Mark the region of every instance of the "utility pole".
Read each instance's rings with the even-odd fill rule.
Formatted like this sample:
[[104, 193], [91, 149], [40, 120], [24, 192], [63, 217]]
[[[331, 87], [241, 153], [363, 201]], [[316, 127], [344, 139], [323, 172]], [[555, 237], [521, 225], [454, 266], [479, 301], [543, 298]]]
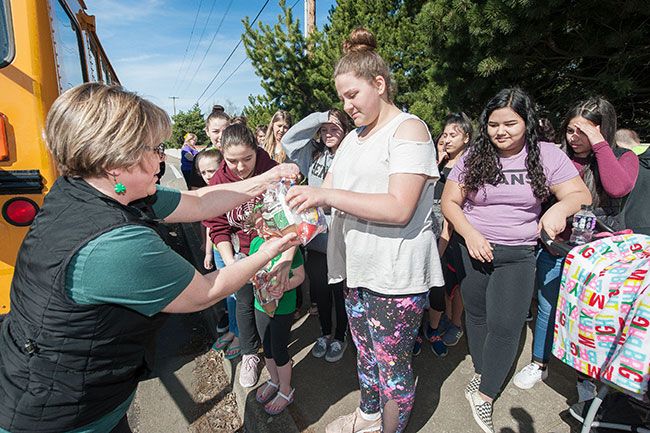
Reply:
[[316, 0], [304, 0], [304, 19], [305, 23], [304, 32], [305, 37], [308, 37], [315, 30], [316, 26], [316, 13], [315, 15], [316, 7]]
[[169, 99], [172, 99], [173, 103], [173, 109], [174, 117], [176, 114], [176, 107], [175, 103], [176, 99], [180, 99], [179, 97], [175, 96], [170, 96]]

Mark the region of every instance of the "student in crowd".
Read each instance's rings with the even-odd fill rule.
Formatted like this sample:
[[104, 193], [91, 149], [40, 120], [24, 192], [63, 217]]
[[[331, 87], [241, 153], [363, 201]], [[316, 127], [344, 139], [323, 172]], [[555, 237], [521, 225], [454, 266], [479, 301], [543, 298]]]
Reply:
[[[253, 132], [243, 123], [239, 122], [225, 127], [220, 141], [225, 162], [221, 166], [210, 182], [211, 185], [232, 183], [258, 175], [272, 169], [277, 165], [262, 148], [257, 146]], [[212, 241], [216, 247], [226, 267], [231, 266], [236, 260], [236, 256], [249, 255], [250, 245], [255, 233], [247, 224], [247, 219], [260, 198], [254, 198], [223, 215], [204, 221]], [[253, 387], [258, 381], [260, 359], [258, 355], [259, 340], [256, 330], [252, 285], [248, 282], [236, 292], [236, 315], [242, 358], [242, 366], [239, 380], [242, 387]], [[287, 286], [289, 270], [295, 249], [291, 248], [276, 265], [278, 269], [280, 284], [283, 288]]]
[[[315, 187], [321, 186], [339, 146], [350, 129], [349, 117], [340, 110], [333, 109], [328, 111], [312, 113], [290, 128], [282, 139], [282, 146], [289, 159], [297, 164], [303, 174], [307, 177], [308, 185]], [[317, 305], [322, 335], [317, 340], [310, 353], [317, 358], [325, 357], [326, 362], [335, 362], [340, 360], [347, 346], [345, 338], [348, 324], [343, 291], [344, 281], [328, 285], [327, 268], [327, 233], [321, 233], [306, 246], [307, 252], [306, 270], [309, 278], [311, 298]], [[333, 307], [336, 320], [335, 328], [332, 322], [332, 311]], [[332, 220], [329, 212], [326, 216], [328, 223]]]
[[[539, 142], [537, 133], [538, 121], [530, 97], [519, 88], [503, 89], [488, 102], [480, 117], [478, 135], [449, 174], [442, 196], [442, 209], [445, 217], [454, 228], [454, 236], [458, 236], [462, 258], [464, 278], [461, 287], [465, 309], [468, 342], [475, 372], [465, 390], [475, 421], [487, 433], [493, 432], [492, 403], [501, 391], [509, 371], [515, 360], [519, 339], [533, 292], [535, 263], [534, 251], [540, 227], [553, 237], [564, 230], [567, 218], [579, 210], [581, 205], [591, 203], [590, 194], [571, 162], [561, 150], [551, 144]], [[542, 204], [552, 193], [558, 201], [540, 217]]]
[[273, 160], [280, 163], [284, 162], [287, 158], [281, 144], [282, 138], [292, 125], [292, 117], [290, 113], [284, 110], [278, 110], [272, 117], [267, 129], [263, 147]]
[[[620, 230], [626, 227], [621, 213], [625, 199], [634, 186], [639, 169], [638, 159], [633, 152], [616, 147], [615, 135], [616, 127], [616, 114], [613, 106], [607, 100], [600, 98], [591, 98], [571, 108], [565, 117], [562, 127], [562, 145], [589, 189], [595, 213], [614, 230]], [[544, 248], [539, 251], [537, 260], [538, 310], [534, 333], [532, 362], [515, 375], [514, 382], [519, 388], [528, 389], [546, 378], [548, 374], [547, 366], [551, 353], [556, 305], [560, 286], [560, 280], [563, 258]], [[583, 401], [595, 397], [595, 386], [589, 381], [579, 381], [578, 386], [579, 400]]]
[[[225, 333], [218, 337], [212, 347], [215, 351], [225, 350], [224, 357], [227, 359], [234, 359], [240, 355], [239, 338], [239, 334], [236, 317], [236, 298], [234, 293], [228, 296], [225, 300], [227, 310], [227, 329], [220, 331]], [[217, 149], [212, 147], [199, 152], [195, 158], [195, 163], [200, 175], [206, 184], [208, 184], [217, 171], [223, 160], [223, 154]], [[219, 253], [210, 238], [209, 232], [209, 228], [205, 228], [205, 241], [204, 268], [210, 270], [216, 267], [216, 269], [222, 269], [225, 265]]]
[[264, 142], [266, 135], [267, 129], [268, 129], [266, 125], [258, 125], [255, 131], [255, 135], [258, 146], [262, 147], [264, 146]]
[[[301, 285], [305, 278], [304, 261], [300, 250], [296, 248], [291, 265], [288, 284], [284, 292], [272, 293], [278, 301], [277, 306], [270, 316], [255, 297], [255, 318], [258, 332], [262, 340], [266, 368], [270, 376], [269, 380], [256, 390], [256, 400], [264, 406], [265, 411], [271, 415], [277, 415], [293, 402], [295, 390], [291, 385], [292, 367], [292, 361], [288, 352], [289, 339], [293, 322], [293, 314], [296, 308], [296, 288]], [[250, 247], [250, 254], [254, 254], [269, 237], [269, 232], [260, 215], [252, 215], [258, 235], [252, 241]], [[281, 255], [277, 255], [266, 265], [271, 267], [281, 259]]]
[[[214, 147], [219, 150], [221, 150], [220, 140], [223, 129], [229, 125], [231, 117], [226, 113], [221, 105], [214, 105], [212, 111], [205, 120], [205, 131], [210, 141], [208, 148]], [[199, 173], [195, 163], [190, 176], [189, 185], [189, 189], [197, 189], [206, 186], [206, 185]]]
[[421, 321], [429, 287], [443, 285], [440, 263], [432, 227], [433, 186], [438, 175], [434, 145], [425, 123], [394, 106], [390, 74], [387, 64], [376, 51], [377, 44], [374, 35], [363, 28], [354, 30], [344, 45], [344, 54], [335, 68], [335, 85], [345, 110], [358, 128], [349, 133], [339, 147], [321, 188], [296, 186], [289, 190], [287, 198], [290, 205], [300, 210], [315, 206], [335, 208], [328, 241], [328, 270], [330, 282], [347, 280], [346, 303], [351, 335], [357, 350], [357, 364], [361, 393], [360, 406], [351, 414], [339, 418], [327, 426], [326, 433], [373, 431], [404, 432], [413, 406], [415, 388], [411, 354]]
[[471, 120], [464, 112], [449, 114], [444, 123], [444, 128], [439, 140], [442, 155], [438, 162], [438, 168], [440, 172], [440, 178], [436, 184], [434, 192], [434, 213], [439, 217], [437, 223], [440, 228], [438, 235], [438, 249], [441, 255], [445, 284], [441, 286], [431, 288], [429, 295], [428, 321], [425, 325], [424, 335], [431, 344], [431, 349], [436, 356], [443, 357], [447, 355], [448, 351], [447, 347], [455, 346], [463, 334], [461, 321], [463, 310], [463, 304], [459, 288], [460, 280], [457, 274], [457, 270], [461, 261], [457, 237], [452, 238], [453, 227], [443, 218], [440, 209], [440, 200], [447, 177], [472, 139], [473, 131]]
[[198, 138], [195, 133], [186, 133], [184, 137], [184, 141], [183, 145], [181, 149], [181, 171], [186, 183], [188, 190], [190, 189], [190, 179], [192, 171], [194, 167], [194, 157], [198, 154], [199, 150], [196, 146]]

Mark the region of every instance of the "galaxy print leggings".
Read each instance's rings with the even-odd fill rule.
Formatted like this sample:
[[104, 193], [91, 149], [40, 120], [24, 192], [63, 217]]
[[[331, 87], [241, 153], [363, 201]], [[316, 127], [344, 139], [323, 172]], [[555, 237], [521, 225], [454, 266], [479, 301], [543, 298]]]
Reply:
[[[362, 288], [347, 288], [345, 300], [351, 335], [357, 350], [358, 375], [361, 394], [360, 410], [368, 414], [384, 412], [385, 405], [391, 400], [396, 403], [399, 413], [396, 432], [402, 432], [406, 427], [413, 405], [415, 394], [415, 383], [412, 368], [412, 349], [422, 318], [423, 310], [427, 297], [427, 293], [400, 297], [385, 297]], [[384, 419], [384, 427], [396, 423]]]

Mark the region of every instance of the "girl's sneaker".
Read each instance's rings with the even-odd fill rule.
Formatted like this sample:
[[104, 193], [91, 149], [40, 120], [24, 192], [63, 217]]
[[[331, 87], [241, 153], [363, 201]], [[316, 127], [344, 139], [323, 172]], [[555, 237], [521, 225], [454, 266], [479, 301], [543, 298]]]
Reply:
[[532, 388], [535, 384], [542, 381], [546, 379], [548, 375], [548, 368], [542, 368], [538, 363], [532, 362], [527, 365], [519, 372], [515, 375], [513, 381], [516, 386], [521, 389], [528, 389]]
[[451, 323], [450, 323], [443, 336], [442, 339], [445, 345], [449, 347], [455, 346], [463, 335], [463, 330], [459, 327]]
[[492, 403], [483, 400], [477, 392], [471, 393], [469, 398], [474, 419], [480, 428], [486, 433], [494, 433], [494, 430], [492, 418]]
[[481, 375], [475, 373], [470, 381], [466, 387], [464, 393], [466, 398], [471, 402], [470, 398], [471, 394], [476, 392], [480, 389], [479, 388], [481, 381]]
[[325, 355], [325, 360], [329, 362], [335, 362], [339, 361], [342, 357], [345, 351], [347, 346], [347, 342], [342, 342], [338, 340], [334, 339], [330, 343], [330, 344]]
[[320, 336], [316, 341], [311, 351], [312, 356], [316, 358], [321, 358], [327, 354], [329, 346], [330, 342], [330, 337], [326, 336]]
[[445, 357], [448, 353], [447, 347], [444, 343], [442, 336], [440, 332], [440, 328], [434, 330], [427, 324], [425, 327], [425, 336], [431, 344], [431, 349], [434, 354], [438, 357]]

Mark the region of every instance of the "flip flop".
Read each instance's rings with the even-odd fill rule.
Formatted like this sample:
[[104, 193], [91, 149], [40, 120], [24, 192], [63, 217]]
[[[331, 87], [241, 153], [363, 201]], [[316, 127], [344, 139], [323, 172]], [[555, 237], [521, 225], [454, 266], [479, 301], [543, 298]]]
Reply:
[[[288, 396], [284, 394], [280, 391], [278, 391], [273, 399], [268, 403], [264, 407], [265, 412], [270, 415], [277, 415], [284, 411], [288, 405], [294, 401], [294, 396], [295, 388], [293, 388]], [[284, 399], [286, 403], [278, 409], [272, 409], [270, 406], [279, 398]]]
[[241, 355], [241, 350], [239, 345], [236, 346], [230, 345], [226, 351], [225, 350], [224, 358], [230, 360], [236, 358]]
[[212, 346], [212, 350], [219, 351], [224, 350], [230, 343], [234, 338], [234, 334], [232, 337], [227, 337], [224, 335], [220, 337], [219, 337]]
[[[274, 397], [276, 392], [279, 388], [279, 385], [274, 383], [269, 379], [260, 387], [256, 393], [256, 401], [262, 404], [265, 404]], [[271, 392], [267, 394], [270, 388], [272, 388]]]

